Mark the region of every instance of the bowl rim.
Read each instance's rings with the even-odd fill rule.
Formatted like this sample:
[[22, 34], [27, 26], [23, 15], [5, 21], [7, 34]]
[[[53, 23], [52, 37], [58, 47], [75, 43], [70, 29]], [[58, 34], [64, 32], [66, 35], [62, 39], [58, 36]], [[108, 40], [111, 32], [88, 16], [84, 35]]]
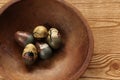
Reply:
[[[88, 22], [84, 17], [80, 11], [70, 3], [64, 0], [53, 0], [57, 2], [58, 2], [62, 5], [67, 7], [68, 8], [72, 11], [75, 12], [76, 16], [78, 16], [81, 21], [82, 21], [86, 28], [88, 34], [89, 44], [88, 49], [89, 47], [88, 52], [88, 56], [87, 54], [86, 58], [81, 67], [73, 76], [73, 77], [70, 78], [70, 80], [75, 80], [81, 77], [81, 74], [82, 76], [85, 71], [86, 71], [89, 64], [91, 60], [93, 52], [94, 52], [94, 43], [93, 34], [88, 23]], [[17, 2], [21, 1], [23, 0], [10, 0], [9, 2], [5, 3], [6, 4], [2, 6], [0, 10], [0, 15], [10, 6]]]

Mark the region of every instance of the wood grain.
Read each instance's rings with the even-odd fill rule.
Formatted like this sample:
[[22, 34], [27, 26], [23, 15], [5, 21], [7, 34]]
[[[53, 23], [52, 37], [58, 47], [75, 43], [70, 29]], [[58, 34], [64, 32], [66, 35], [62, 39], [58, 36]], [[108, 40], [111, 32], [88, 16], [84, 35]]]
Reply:
[[[87, 20], [93, 32], [95, 44], [94, 54], [90, 64], [87, 70], [84, 74], [79, 80], [120, 80], [120, 0], [65, 0], [68, 2], [73, 4], [73, 6], [74, 6], [81, 11], [84, 16]], [[0, 0], [0, 6], [3, 6], [8, 0]], [[1, 77], [0, 77], [1, 80], [3, 78]]]

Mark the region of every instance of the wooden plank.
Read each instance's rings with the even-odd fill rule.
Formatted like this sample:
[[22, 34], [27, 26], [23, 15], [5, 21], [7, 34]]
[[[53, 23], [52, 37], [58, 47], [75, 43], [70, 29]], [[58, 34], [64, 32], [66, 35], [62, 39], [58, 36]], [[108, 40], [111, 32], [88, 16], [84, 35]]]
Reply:
[[120, 18], [120, 14], [119, 16], [120, 12], [120, 9], [119, 11], [120, 7], [120, 4], [118, 3], [108, 3], [104, 4], [74, 4], [75, 7], [82, 12], [83, 15], [87, 18], [97, 18], [95, 19], [103, 18], [101, 19], [108, 18], [115, 18], [113, 19], [118, 18], [116, 19]]
[[94, 55], [90, 64], [88, 68], [88, 69], [83, 76], [83, 77], [88, 78], [94, 78], [92, 79], [96, 78], [99, 79], [103, 79], [107, 80], [108, 78], [108, 80], [112, 79], [115, 80], [119, 80], [120, 78], [120, 74], [119, 76], [120, 72], [120, 53], [115, 53], [117, 54], [113, 53], [111, 54], [100, 54]]
[[78, 80], [111, 80], [109, 79], [104, 79], [92, 78], [82, 78]]
[[3, 5], [5, 4], [0, 4], [0, 9]]
[[6, 5], [4, 4], [10, 1], [11, 0], [0, 0], [0, 8], [4, 5]]
[[101, 78], [89, 77], [82, 77], [79, 79], [77, 80], [110, 80], [112, 79]]
[[105, 4], [103, 3], [119, 3], [120, 1], [118, 0], [65, 0], [71, 3], [76, 3], [76, 4], [80, 3], [84, 4], [85, 3], [97, 4], [101, 3]]
[[89, 24], [90, 22], [90, 25], [92, 28], [93, 33], [94, 37], [95, 44], [95, 48], [94, 50], [95, 54], [108, 53], [106, 54], [113, 53], [120, 53], [120, 41], [119, 43], [120, 39], [119, 35], [120, 33], [120, 25], [119, 23], [120, 19], [113, 19], [115, 20], [111, 19], [96, 19], [98, 20], [94, 19], [90, 19]]
[[[95, 51], [93, 57], [89, 66], [87, 70], [83, 76], [78, 80], [120, 80], [120, 45], [120, 25], [120, 0], [65, 0], [68, 2], [72, 3], [77, 9], [81, 11], [84, 16], [87, 20], [93, 32], [95, 43]], [[2, 6], [9, 0], [0, 0], [0, 6]]]
[[0, 4], [4, 4], [9, 1], [11, 0], [0, 0]]

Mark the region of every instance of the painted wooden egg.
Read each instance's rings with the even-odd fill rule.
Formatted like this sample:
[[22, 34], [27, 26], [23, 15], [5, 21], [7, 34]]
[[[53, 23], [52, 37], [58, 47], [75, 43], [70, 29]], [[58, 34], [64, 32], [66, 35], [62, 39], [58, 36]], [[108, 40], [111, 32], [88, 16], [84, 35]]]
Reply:
[[19, 45], [23, 47], [24, 47], [28, 44], [33, 42], [34, 40], [33, 36], [31, 36], [33, 35], [28, 32], [21, 31], [17, 31], [15, 34], [15, 38], [16, 42], [18, 42]]
[[27, 65], [31, 65], [37, 60], [38, 56], [37, 50], [35, 46], [33, 44], [30, 44], [26, 45], [26, 46], [23, 51], [22, 57], [24, 61], [26, 64]]
[[50, 46], [54, 49], [56, 49], [60, 48], [60, 47], [62, 43], [61, 35], [60, 35], [59, 31], [55, 28], [50, 28], [49, 33], [48, 31], [49, 34], [47, 38], [47, 41]]
[[48, 36], [48, 31], [46, 27], [42, 26], [38, 26], [33, 30], [33, 34], [34, 38], [38, 39], [45, 38]]
[[47, 43], [38, 43], [37, 41], [36, 45], [39, 55], [41, 59], [47, 59], [51, 57], [53, 55], [52, 50]]

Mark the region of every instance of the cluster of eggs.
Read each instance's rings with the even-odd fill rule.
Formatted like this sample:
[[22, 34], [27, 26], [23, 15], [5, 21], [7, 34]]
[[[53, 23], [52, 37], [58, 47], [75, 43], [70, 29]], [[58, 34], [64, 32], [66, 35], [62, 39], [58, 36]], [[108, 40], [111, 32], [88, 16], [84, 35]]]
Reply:
[[46, 59], [50, 58], [53, 54], [53, 50], [58, 49], [60, 48], [62, 41], [61, 36], [59, 32], [56, 28], [50, 28], [49, 30], [44, 26], [37, 26], [33, 31], [33, 33], [25, 32], [21, 31], [17, 31], [15, 34], [15, 39], [18, 43], [20, 46], [24, 47], [24, 49], [22, 55], [23, 61], [28, 65], [32, 65], [38, 58], [39, 56], [42, 59]]

